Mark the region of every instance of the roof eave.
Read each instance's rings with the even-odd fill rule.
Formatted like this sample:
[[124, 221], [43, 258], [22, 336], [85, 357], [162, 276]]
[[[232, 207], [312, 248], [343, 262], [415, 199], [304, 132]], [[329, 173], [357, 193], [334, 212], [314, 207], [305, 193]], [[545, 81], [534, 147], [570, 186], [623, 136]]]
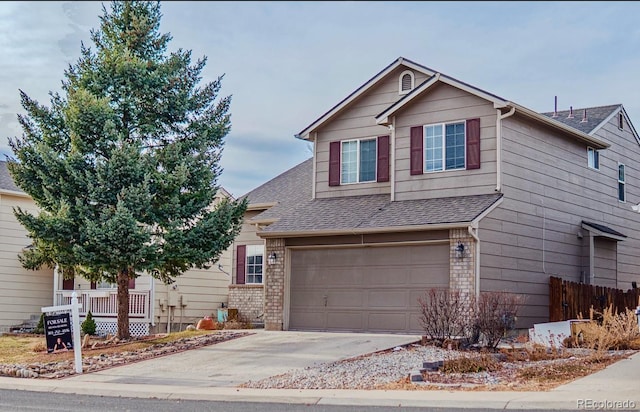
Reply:
[[251, 204], [251, 203], [248, 205], [246, 210], [248, 211], [265, 210], [270, 208], [276, 205], [278, 203], [276, 202], [267, 202], [263, 203], [257, 203]]
[[24, 192], [16, 191], [5, 189], [0, 189], [0, 195], [9, 195], [19, 197], [27, 198], [31, 198], [32, 197], [28, 194]]
[[437, 230], [466, 227], [470, 226], [474, 222], [470, 221], [465, 221], [461, 222], [441, 223], [422, 225], [394, 226], [389, 227], [369, 228], [336, 229], [305, 231], [293, 231], [279, 232], [261, 231], [256, 234], [262, 238], [282, 238], [305, 237], [322, 236], [345, 235], [354, 235], [380, 233], [407, 232], [416, 231]]
[[557, 129], [559, 129], [592, 146], [596, 149], [606, 149], [611, 145], [595, 137], [580, 131], [570, 126], [564, 124], [546, 116], [512, 102], [507, 102], [507, 105], [515, 108], [517, 112], [525, 116], [541, 122]]

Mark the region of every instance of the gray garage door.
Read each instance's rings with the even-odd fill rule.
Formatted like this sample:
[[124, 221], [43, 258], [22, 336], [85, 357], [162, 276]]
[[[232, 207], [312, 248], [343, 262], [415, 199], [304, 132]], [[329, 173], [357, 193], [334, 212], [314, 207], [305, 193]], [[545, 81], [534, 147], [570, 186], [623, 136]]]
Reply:
[[417, 299], [430, 287], [449, 287], [449, 244], [433, 245], [299, 250], [291, 250], [290, 312], [289, 329], [296, 330], [361, 331], [366, 332], [422, 332], [419, 320]]

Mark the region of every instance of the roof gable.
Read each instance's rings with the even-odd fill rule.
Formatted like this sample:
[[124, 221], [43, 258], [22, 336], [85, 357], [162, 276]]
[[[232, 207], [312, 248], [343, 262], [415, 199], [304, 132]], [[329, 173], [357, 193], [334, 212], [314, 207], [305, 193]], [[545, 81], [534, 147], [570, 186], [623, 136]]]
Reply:
[[13, 192], [20, 193], [24, 193], [24, 191], [17, 186], [9, 172], [6, 161], [0, 161], [0, 190]]
[[429, 68], [402, 57], [400, 57], [379, 72], [357, 89], [325, 113], [310, 125], [294, 136], [297, 138], [307, 140], [310, 133], [317, 129], [328, 121], [354, 101], [368, 91], [394, 70], [401, 65], [406, 67], [423, 73], [429, 76], [433, 76], [436, 72]]

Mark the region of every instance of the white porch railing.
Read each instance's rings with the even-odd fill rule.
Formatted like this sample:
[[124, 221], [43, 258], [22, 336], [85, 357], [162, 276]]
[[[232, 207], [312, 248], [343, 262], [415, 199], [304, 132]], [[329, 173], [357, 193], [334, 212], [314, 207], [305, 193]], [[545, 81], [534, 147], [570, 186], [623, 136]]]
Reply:
[[[78, 300], [81, 306], [80, 311], [80, 316], [84, 317], [90, 309], [94, 318], [117, 318], [117, 290], [98, 290], [75, 290], [78, 294]], [[129, 290], [129, 318], [139, 320], [150, 320], [150, 311], [151, 291], [147, 290]], [[53, 305], [68, 305], [71, 301], [71, 294], [75, 291], [69, 290], [59, 290], [55, 292], [56, 300]]]

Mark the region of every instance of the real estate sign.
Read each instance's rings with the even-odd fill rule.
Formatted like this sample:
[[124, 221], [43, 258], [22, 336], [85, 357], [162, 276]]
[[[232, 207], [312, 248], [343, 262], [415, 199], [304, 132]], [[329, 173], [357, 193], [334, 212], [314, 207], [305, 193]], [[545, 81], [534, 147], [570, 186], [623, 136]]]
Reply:
[[44, 322], [47, 347], [47, 353], [70, 350], [73, 349], [71, 326], [71, 318], [69, 313], [62, 313], [64, 314], [50, 315], [44, 315]]

